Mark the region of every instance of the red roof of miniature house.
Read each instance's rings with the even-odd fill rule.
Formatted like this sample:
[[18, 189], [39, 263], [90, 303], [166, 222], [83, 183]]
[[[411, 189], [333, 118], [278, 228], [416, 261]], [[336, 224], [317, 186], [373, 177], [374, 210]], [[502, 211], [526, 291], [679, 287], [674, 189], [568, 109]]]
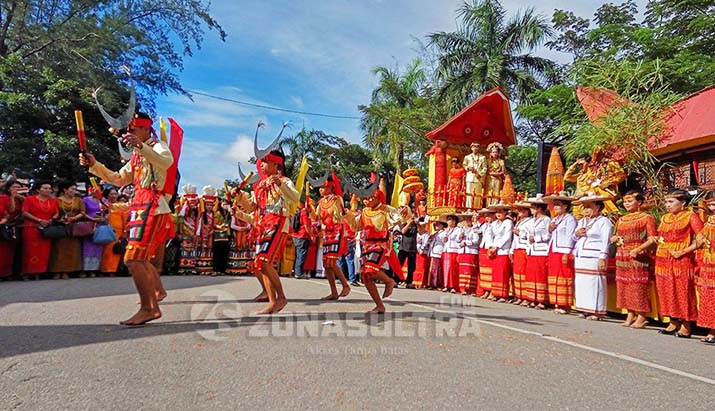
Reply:
[[[710, 143], [715, 143], [715, 85], [695, 93], [673, 104], [664, 114], [665, 129], [657, 141], [652, 141], [655, 148], [651, 150], [654, 155], [661, 156]], [[598, 119], [607, 113], [609, 108], [618, 105], [627, 103], [627, 101], [611, 90], [599, 88], [577, 87], [577, 96], [590, 121], [595, 123]]]
[[666, 128], [658, 143], [658, 147], [652, 150], [654, 155], [662, 155], [703, 145], [707, 143], [715, 143], [715, 86], [711, 86], [687, 97], [674, 104], [665, 115]]
[[501, 88], [497, 87], [483, 94], [472, 103], [439, 127], [427, 133], [426, 137], [434, 140], [441, 139], [457, 144], [469, 144], [473, 142], [478, 142], [482, 145], [486, 145], [492, 142], [500, 142], [506, 147], [516, 144], [516, 138], [509, 101], [505, 93]]

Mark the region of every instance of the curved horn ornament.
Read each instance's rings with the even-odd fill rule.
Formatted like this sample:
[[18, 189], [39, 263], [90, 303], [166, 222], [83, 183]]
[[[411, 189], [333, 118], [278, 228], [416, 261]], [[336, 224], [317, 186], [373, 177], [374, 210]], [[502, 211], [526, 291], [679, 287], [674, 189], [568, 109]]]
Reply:
[[310, 184], [313, 187], [318, 188], [323, 186], [328, 179], [330, 175], [330, 170], [329, 170], [325, 172], [324, 176], [317, 179], [313, 179], [308, 175], [306, 175], [306, 179]]
[[267, 156], [271, 151], [278, 150], [280, 145], [280, 140], [285, 128], [289, 127], [289, 122], [284, 122], [282, 126], [281, 130], [278, 135], [270, 145], [265, 149], [259, 149], [257, 141], [258, 135], [258, 130], [265, 125], [262, 121], [258, 123], [256, 131], [254, 138], [254, 155], [256, 159], [261, 159]]
[[379, 186], [379, 179], [378, 179], [365, 189], [360, 189], [351, 184], [349, 180], [345, 179], [345, 191], [356, 195], [361, 198], [368, 198], [372, 196], [377, 190]]

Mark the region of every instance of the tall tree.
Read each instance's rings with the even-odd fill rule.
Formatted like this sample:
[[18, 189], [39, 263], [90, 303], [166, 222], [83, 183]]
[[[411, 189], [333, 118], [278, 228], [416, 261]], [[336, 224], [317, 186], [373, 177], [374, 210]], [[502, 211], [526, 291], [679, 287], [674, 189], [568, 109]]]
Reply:
[[394, 169], [399, 170], [413, 166], [424, 166], [424, 153], [429, 145], [424, 135], [446, 117], [446, 113], [436, 102], [427, 83], [427, 76], [420, 59], [415, 59], [402, 74], [397, 68], [393, 69], [380, 66], [373, 69], [373, 73], [379, 77], [378, 84], [372, 94], [371, 105], [358, 107], [362, 113], [361, 127], [364, 132], [364, 143], [373, 150], [373, 156], [381, 164], [389, 163]]
[[218, 31], [222, 40], [227, 35], [209, 13], [207, 2], [200, 0], [167, 0], [159, 2], [144, 0], [7, 0], [0, 4], [0, 169], [19, 167], [39, 177], [58, 177], [77, 180], [86, 176], [76, 162], [77, 147], [73, 110], [83, 109], [90, 148], [101, 160], [117, 167], [116, 142], [106, 131], [106, 126], [94, 107], [91, 95], [92, 88], [103, 86], [102, 99], [110, 111], [118, 114], [126, 109], [129, 79], [120, 67], [125, 65], [131, 68], [132, 80], [138, 88], [142, 110], [153, 111], [153, 98], [160, 94], [183, 91], [176, 75], [183, 68], [183, 58], [201, 45], [205, 29]]
[[500, 86], [508, 92], [512, 100], [523, 101], [528, 94], [546, 85], [549, 77], [555, 75], [555, 65], [551, 60], [533, 55], [533, 51], [549, 38], [551, 31], [548, 21], [536, 13], [533, 8], [529, 8], [508, 19], [504, 9], [498, 0], [474, 0], [470, 3], [466, 2], [456, 11], [460, 20], [456, 32], [439, 32], [429, 35], [430, 45], [436, 49], [439, 56], [436, 74], [440, 96], [446, 100], [451, 113], [456, 113], [485, 91]]

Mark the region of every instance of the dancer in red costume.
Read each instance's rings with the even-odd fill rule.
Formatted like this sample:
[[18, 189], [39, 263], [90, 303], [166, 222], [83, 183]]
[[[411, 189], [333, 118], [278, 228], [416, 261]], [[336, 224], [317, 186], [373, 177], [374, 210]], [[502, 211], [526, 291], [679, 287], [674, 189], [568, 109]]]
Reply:
[[256, 226], [258, 233], [257, 247], [254, 263], [255, 274], [263, 286], [263, 293], [256, 298], [258, 302], [268, 297], [268, 305], [255, 314], [271, 314], [279, 312], [286, 306], [287, 302], [279, 276], [273, 265], [282, 252], [286, 241], [288, 237], [289, 225], [288, 217], [290, 208], [300, 202], [300, 195], [289, 178], [285, 176], [284, 164], [285, 158], [279, 146], [280, 137], [287, 124], [283, 125], [281, 132], [271, 145], [266, 150], [258, 150], [257, 145], [257, 138], [258, 130], [263, 124], [259, 122], [254, 142], [254, 149], [261, 180], [254, 186], [255, 200], [248, 197], [245, 192], [237, 192], [235, 198], [244, 211], [238, 209], [234, 211], [236, 218], [249, 223], [254, 221], [254, 215], [252, 211], [258, 209], [258, 220]]
[[[347, 238], [343, 221], [345, 212], [339, 180], [334, 172], [324, 179], [316, 180], [308, 178], [309, 182], [318, 186], [321, 196], [315, 214], [312, 218], [321, 222], [323, 255], [323, 266], [327, 275], [331, 291], [329, 295], [321, 299], [325, 300], [336, 300], [340, 297], [346, 297], [350, 292], [350, 287], [344, 274], [337, 263], [340, 258], [348, 252]], [[340, 294], [338, 294], [336, 284], [336, 277], [340, 280], [342, 287]]]
[[[357, 190], [346, 184], [348, 190], [364, 198], [364, 207], [359, 216], [355, 216], [351, 210], [346, 213], [348, 221], [354, 231], [364, 230], [364, 246], [362, 254], [362, 279], [371, 297], [376, 305], [370, 312], [381, 314], [385, 312], [385, 307], [382, 298], [388, 298], [392, 293], [395, 283], [383, 270], [389, 266], [393, 267], [393, 271], [400, 273], [399, 262], [394, 254], [390, 232], [390, 227], [400, 223], [405, 223], [410, 217], [409, 209], [404, 208], [399, 211], [385, 204], [386, 198], [385, 193], [377, 189], [377, 181], [367, 190]], [[377, 289], [376, 280], [381, 281], [386, 285], [381, 299]]]
[[159, 247], [164, 245], [165, 241], [174, 236], [174, 226], [167, 200], [167, 193], [162, 192], [167, 176], [167, 171], [175, 160], [167, 144], [152, 138], [152, 119], [146, 114], [137, 112], [122, 138], [126, 143], [134, 148], [130, 161], [116, 173], [110, 170], [88, 153], [80, 154], [80, 164], [88, 167], [91, 173], [116, 186], [122, 186], [133, 182], [135, 189], [129, 211], [129, 240], [124, 259], [134, 281], [140, 297], [140, 309], [136, 314], [127, 320], [121, 322], [122, 325], [141, 325], [161, 317], [158, 304], [166, 295], [157, 271], [151, 262]]

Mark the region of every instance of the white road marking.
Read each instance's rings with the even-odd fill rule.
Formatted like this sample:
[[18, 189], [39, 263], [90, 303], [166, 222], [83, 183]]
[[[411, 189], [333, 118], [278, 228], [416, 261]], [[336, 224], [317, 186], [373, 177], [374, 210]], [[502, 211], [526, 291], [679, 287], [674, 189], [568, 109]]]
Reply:
[[[715, 386], [715, 380], [648, 361], [627, 355], [598, 348], [562, 339], [558, 337], [547, 335], [537, 332], [481, 319], [470, 315], [444, 310], [390, 297], [386, 301], [394, 301], [421, 308], [458, 317], [466, 318], [478, 323], [503, 329], [519, 333], [539, 337], [557, 343], [604, 355], [621, 360], [655, 369]], [[352, 288], [352, 292], [354, 292], [369, 296], [369, 293]], [[311, 283], [327, 286], [323, 281], [310, 280]]]

